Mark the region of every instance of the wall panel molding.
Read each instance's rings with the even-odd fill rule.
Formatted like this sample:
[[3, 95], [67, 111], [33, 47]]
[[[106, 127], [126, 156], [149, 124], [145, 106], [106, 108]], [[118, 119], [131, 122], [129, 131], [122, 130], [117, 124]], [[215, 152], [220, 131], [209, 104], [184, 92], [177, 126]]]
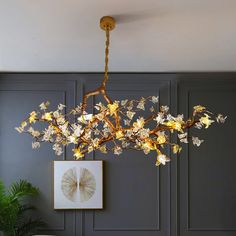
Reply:
[[[202, 236], [209, 235], [215, 235], [219, 236], [224, 235], [228, 232], [228, 233], [236, 231], [236, 227], [221, 227], [219, 224], [219, 227], [195, 227], [191, 225], [190, 213], [191, 209], [190, 188], [190, 164], [191, 160], [190, 147], [191, 144], [187, 144], [186, 150], [180, 160], [178, 160], [179, 164], [178, 171], [179, 173], [179, 167], [185, 168], [184, 173], [180, 179], [184, 180], [183, 179], [184, 176], [186, 176], [186, 192], [184, 191], [182, 186], [180, 189], [181, 193], [179, 193], [181, 200], [183, 195], [186, 194], [186, 208], [183, 208], [183, 204], [181, 209], [186, 209], [186, 231], [183, 232], [184, 226], [180, 227], [178, 231], [178, 235], [190, 235], [188, 236], [195, 235], [204, 235]], [[223, 99], [223, 94], [230, 95], [228, 94], [236, 95], [236, 81], [230, 79], [229, 84], [225, 83], [225, 79], [215, 81], [213, 86], [208, 83], [203, 86], [204, 82], [200, 79], [197, 83], [190, 80], [189, 82], [185, 81], [182, 83], [180, 91], [180, 98], [179, 104], [183, 104], [181, 106], [183, 109], [184, 100], [186, 101], [184, 110], [189, 117], [191, 111], [189, 110], [190, 106], [190, 98], [192, 94], [197, 94], [206, 93], [218, 95]], [[180, 222], [181, 226], [183, 223], [183, 216], [180, 210], [179, 212], [180, 216], [182, 219]], [[191, 188], [194, 188], [194, 185], [191, 185]], [[206, 146], [208, 141], [206, 140]], [[183, 186], [183, 182], [180, 184]], [[182, 200], [182, 204], [184, 200]], [[204, 105], [203, 103], [200, 104]]]
[[[148, 224], [146, 228], [145, 226], [126, 227], [127, 225], [120, 224], [118, 228], [114, 225], [104, 224], [100, 225], [98, 221], [99, 217], [101, 222], [100, 214], [94, 211], [92, 212], [84, 212], [85, 216], [83, 222], [84, 230], [84, 236], [91, 235], [112, 235], [121, 232], [125, 235], [158, 235], [156, 236], [163, 235], [167, 236], [166, 229], [162, 229], [164, 228], [163, 221], [168, 221], [168, 216], [166, 219], [162, 219], [160, 211], [163, 212], [163, 206], [161, 206], [162, 202], [163, 196], [164, 195], [160, 196], [161, 192], [160, 185], [162, 189], [164, 184], [159, 181], [163, 180], [163, 172], [161, 175], [159, 169], [157, 169], [156, 173], [156, 177], [157, 181], [156, 186], [158, 189], [158, 196], [156, 200], [156, 204], [158, 204], [157, 221], [157, 225], [151, 228]], [[127, 94], [133, 94], [137, 95], [140, 94], [139, 97], [145, 96], [141, 94], [155, 95], [160, 96], [160, 100], [163, 106], [165, 104], [170, 105], [170, 94], [171, 84], [169, 80], [157, 80], [151, 79], [152, 83], [147, 83], [141, 80], [142, 79], [136, 80], [134, 76], [129, 77], [125, 82], [125, 86], [118, 82], [116, 78], [113, 83], [112, 78], [108, 89], [108, 94], [115, 96], [115, 94], [123, 94], [119, 96], [119, 100], [125, 99]], [[84, 84], [84, 92], [95, 88], [98, 82], [94, 75], [95, 78], [90, 78], [86, 84]], [[100, 158], [98, 154], [94, 154], [91, 158], [93, 159]], [[165, 200], [163, 205], [167, 203], [168, 197]], [[167, 167], [165, 172], [170, 174]], [[92, 222], [88, 226], [88, 222]], [[113, 157], [116, 158], [121, 158], [119, 157]], [[94, 104], [95, 102], [92, 98]], [[135, 81], [135, 83], [132, 82]]]
[[[30, 93], [34, 94], [35, 93], [39, 94], [42, 93], [42, 101], [44, 100], [44, 96], [49, 94], [61, 97], [61, 102], [67, 106], [71, 106], [71, 101], [67, 100], [73, 95], [74, 99], [73, 103], [75, 103], [75, 97], [76, 99], [75, 93], [70, 89], [75, 86], [74, 81], [66, 81], [60, 84], [59, 86], [49, 82], [45, 81], [38, 82], [36, 87], [34, 82], [27, 80], [12, 80], [8, 81], [0, 80], [0, 93], [3, 97], [5, 93], [9, 93], [13, 95], [7, 96], [14, 98], [19, 92], [23, 96], [28, 97], [26, 96], [31, 96]], [[71, 215], [73, 219], [74, 229], [76, 225], [75, 217], [65, 211], [60, 211], [58, 216], [59, 216], [58, 220], [57, 220], [59, 224], [54, 225], [50, 225], [46, 230], [42, 230], [42, 233], [45, 232], [57, 233], [56, 232], [62, 236], [69, 229], [68, 220], [67, 218]], [[61, 158], [66, 161], [66, 150]], [[50, 211], [54, 211], [52, 205]], [[17, 123], [14, 125], [16, 126], [19, 124]], [[39, 104], [35, 104], [35, 107]], [[53, 191], [51, 188], [51, 194]], [[29, 179], [30, 182], [33, 181]], [[52, 176], [52, 172], [50, 175]], [[77, 234], [72, 234], [75, 235]]]

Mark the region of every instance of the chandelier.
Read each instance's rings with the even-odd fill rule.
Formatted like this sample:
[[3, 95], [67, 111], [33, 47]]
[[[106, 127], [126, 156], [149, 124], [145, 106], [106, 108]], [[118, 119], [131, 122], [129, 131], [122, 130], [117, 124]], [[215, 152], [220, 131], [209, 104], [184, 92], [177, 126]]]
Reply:
[[[226, 118], [221, 113], [216, 116], [201, 105], [194, 106], [191, 117], [184, 119], [184, 115], [180, 114], [176, 116], [170, 115], [168, 106], [160, 105], [158, 96], [141, 97], [140, 99], [113, 101], [106, 92], [106, 84], [108, 80], [108, 62], [110, 39], [110, 31], [115, 28], [115, 19], [109, 16], [106, 16], [100, 19], [100, 27], [106, 32], [105, 63], [105, 71], [103, 80], [100, 86], [95, 90], [89, 92], [84, 95], [82, 103], [77, 106], [65, 114], [65, 104], [59, 104], [56, 110], [49, 110], [50, 101], [41, 103], [38, 109], [31, 112], [27, 118], [15, 129], [20, 133], [28, 133], [33, 137], [32, 148], [39, 148], [42, 142], [47, 142], [51, 143], [56, 155], [62, 155], [64, 147], [72, 145], [73, 155], [76, 160], [83, 158], [88, 153], [95, 151], [99, 151], [103, 153], [113, 152], [116, 155], [120, 155], [126, 149], [132, 149], [140, 151], [147, 155], [152, 152], [155, 152], [157, 167], [161, 164], [165, 165], [171, 159], [165, 154], [165, 150], [169, 147], [175, 155], [182, 150], [181, 144], [192, 142], [193, 145], [199, 147], [204, 140], [188, 135], [188, 129], [193, 128], [200, 129], [204, 128], [207, 129], [213, 122], [224, 123]], [[90, 97], [99, 95], [103, 96], [105, 103], [100, 102], [94, 106], [94, 113], [92, 114], [87, 112], [87, 101]], [[46, 127], [39, 130], [35, 128], [35, 123], [41, 123], [46, 124]], [[171, 134], [177, 132], [178, 142], [171, 142]], [[147, 110], [150, 114], [147, 116], [143, 115]]]

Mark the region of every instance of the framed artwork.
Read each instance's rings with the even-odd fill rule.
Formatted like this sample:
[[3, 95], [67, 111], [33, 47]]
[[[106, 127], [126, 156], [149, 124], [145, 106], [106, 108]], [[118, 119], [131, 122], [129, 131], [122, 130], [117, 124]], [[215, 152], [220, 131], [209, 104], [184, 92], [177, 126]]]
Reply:
[[95, 161], [54, 161], [54, 209], [103, 209], [103, 161]]

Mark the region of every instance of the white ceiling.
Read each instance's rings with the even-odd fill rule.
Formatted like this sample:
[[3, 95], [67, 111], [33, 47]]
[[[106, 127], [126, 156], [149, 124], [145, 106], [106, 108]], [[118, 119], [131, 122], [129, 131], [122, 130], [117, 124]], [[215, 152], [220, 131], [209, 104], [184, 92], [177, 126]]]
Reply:
[[118, 21], [116, 29], [112, 31], [111, 40], [110, 71], [148, 71], [152, 72], [163, 71], [236, 71], [236, 0], [230, 0], [95, 0], [0, 0], [0, 71], [75, 71], [82, 72], [103, 71], [104, 53], [104, 44], [105, 36], [98, 26], [99, 20], [103, 15], [114, 15]]

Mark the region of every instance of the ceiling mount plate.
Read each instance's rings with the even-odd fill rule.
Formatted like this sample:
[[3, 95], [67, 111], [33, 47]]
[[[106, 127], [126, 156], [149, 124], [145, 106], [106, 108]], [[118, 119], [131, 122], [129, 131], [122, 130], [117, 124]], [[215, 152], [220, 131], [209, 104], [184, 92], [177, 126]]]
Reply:
[[115, 28], [116, 23], [114, 18], [110, 16], [105, 16], [101, 18], [100, 21], [100, 25], [101, 29], [102, 29], [106, 31], [107, 29], [111, 31], [112, 30]]

